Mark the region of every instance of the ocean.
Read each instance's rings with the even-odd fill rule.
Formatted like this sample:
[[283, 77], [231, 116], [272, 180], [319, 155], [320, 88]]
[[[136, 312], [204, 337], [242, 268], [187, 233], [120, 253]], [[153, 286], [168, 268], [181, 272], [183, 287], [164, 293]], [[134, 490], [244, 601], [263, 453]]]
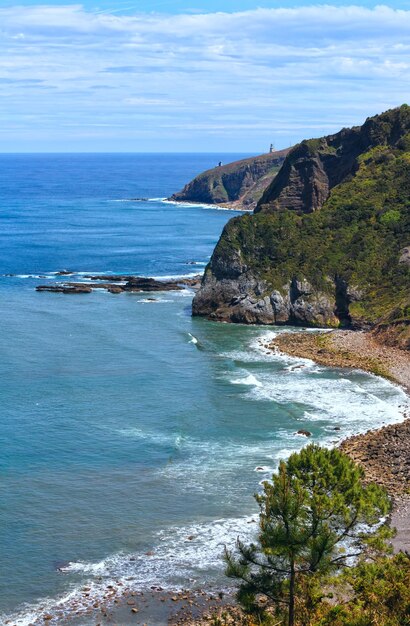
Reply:
[[139, 590], [158, 584], [167, 589], [230, 584], [223, 575], [222, 545], [233, 546], [236, 536], [250, 537], [257, 508], [253, 495], [282, 459], [307, 442], [295, 432], [307, 428], [313, 441], [331, 445], [350, 434], [400, 420], [405, 394], [391, 383], [363, 372], [325, 368], [308, 361], [269, 353], [263, 345], [276, 333], [293, 329], [221, 324], [190, 316], [191, 290], [153, 294], [111, 294], [101, 291], [79, 295], [36, 293], [35, 286], [56, 280], [56, 271], [72, 270], [81, 281], [87, 273], [124, 273], [158, 277], [191, 275], [203, 272], [226, 221], [238, 213], [205, 206], [176, 205], [162, 201], [202, 170], [248, 155], [35, 154], [0, 156], [0, 353], [0, 473], [0, 623], [28, 625], [47, 610], [66, 610], [87, 584], [94, 595], [113, 581], [123, 581]]

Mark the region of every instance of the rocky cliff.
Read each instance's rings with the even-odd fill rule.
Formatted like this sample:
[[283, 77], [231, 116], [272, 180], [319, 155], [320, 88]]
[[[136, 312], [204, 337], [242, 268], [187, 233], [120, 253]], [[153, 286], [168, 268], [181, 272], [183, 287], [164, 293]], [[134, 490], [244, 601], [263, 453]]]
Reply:
[[193, 302], [193, 315], [206, 315], [212, 319], [244, 323], [285, 324], [324, 327], [374, 327], [392, 343], [410, 347], [410, 106], [403, 106], [366, 120], [363, 126], [343, 130], [332, 136], [302, 142], [288, 154], [279, 173], [264, 192], [253, 214], [234, 218], [226, 225], [206, 270], [202, 285]]
[[270, 185], [280, 168], [289, 149], [237, 161], [217, 167], [202, 173], [185, 186], [183, 190], [171, 196], [170, 200], [175, 201], [199, 203], [227, 205], [234, 208], [254, 209], [266, 188]]

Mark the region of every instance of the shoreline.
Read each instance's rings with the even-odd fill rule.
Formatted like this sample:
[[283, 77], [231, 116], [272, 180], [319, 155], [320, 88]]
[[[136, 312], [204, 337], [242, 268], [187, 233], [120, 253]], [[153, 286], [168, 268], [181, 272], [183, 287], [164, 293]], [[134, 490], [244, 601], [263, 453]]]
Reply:
[[229, 211], [235, 211], [247, 213], [252, 213], [255, 207], [246, 208], [238, 201], [216, 204], [212, 204], [201, 202], [194, 201], [173, 200], [171, 198], [167, 198], [162, 200], [163, 203], [169, 204], [173, 204], [178, 206], [197, 207], [202, 207], [208, 209], [222, 210]]
[[360, 369], [367, 372], [387, 379], [401, 386], [408, 396], [410, 392], [410, 354], [401, 349], [380, 344], [369, 332], [363, 331], [340, 330], [325, 332], [302, 332], [282, 333], [264, 347], [275, 352], [279, 351], [289, 356], [305, 358], [310, 359], [321, 365], [353, 369]]
[[[391, 525], [397, 529], [397, 534], [392, 543], [395, 551], [410, 551], [410, 404], [402, 407], [403, 421], [373, 429], [366, 432], [348, 437], [338, 444], [341, 450], [347, 454], [364, 469], [366, 479], [377, 483], [386, 488], [392, 500]], [[385, 378], [400, 386], [410, 400], [410, 355], [403, 350], [378, 343], [370, 333], [363, 331], [337, 330], [326, 333], [284, 333], [279, 335], [266, 347], [275, 352], [279, 351], [289, 356], [311, 359], [321, 365], [351, 369], [360, 369]]]
[[[119, 582], [108, 586], [103, 598], [98, 598], [84, 585], [82, 596], [68, 610], [40, 613], [30, 624], [60, 624], [64, 626], [81, 626], [95, 624], [105, 625], [174, 626], [198, 626], [209, 623], [212, 615], [221, 615], [228, 606], [240, 621], [240, 612], [236, 609], [233, 594], [210, 587], [177, 591], [170, 591], [157, 587], [142, 590]], [[410, 550], [410, 457], [406, 454], [410, 447], [410, 411], [403, 411], [404, 421], [348, 437], [338, 444], [354, 461], [362, 465], [368, 478], [385, 486], [392, 498], [394, 505], [391, 517], [392, 526], [398, 529], [397, 537], [392, 542], [395, 550]], [[368, 334], [351, 331], [334, 331], [330, 333], [283, 333], [263, 347], [297, 357], [308, 358], [330, 367], [360, 368], [379, 376], [381, 364], [385, 368], [388, 379], [400, 384], [408, 394], [409, 388], [405, 371], [403, 376], [397, 370], [396, 352], [404, 352], [379, 345], [392, 369], [388, 368], [379, 355], [372, 353], [369, 346], [363, 351], [363, 341], [368, 341]], [[353, 333], [359, 339], [353, 343], [360, 352], [355, 352], [350, 342]], [[333, 338], [340, 334], [338, 346], [333, 345]], [[402, 354], [405, 364], [410, 369], [408, 356]], [[19, 623], [11, 620], [8, 624]], [[51, 619], [44, 619], [50, 615]]]

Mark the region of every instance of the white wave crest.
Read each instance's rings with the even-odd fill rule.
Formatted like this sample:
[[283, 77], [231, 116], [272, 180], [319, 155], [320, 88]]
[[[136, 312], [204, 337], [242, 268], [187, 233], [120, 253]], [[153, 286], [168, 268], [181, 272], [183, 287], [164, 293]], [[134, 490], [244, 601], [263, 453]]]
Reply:
[[[300, 329], [288, 330], [275, 329], [260, 333], [249, 341], [247, 349], [234, 350], [220, 354], [238, 366], [238, 375], [231, 375], [230, 382], [236, 385], [243, 384], [251, 387], [243, 394], [254, 401], [272, 402], [286, 407], [296, 403], [304, 408], [303, 422], [316, 422], [318, 427], [322, 429], [329, 424], [336, 423], [343, 426], [343, 437], [387, 424], [403, 421], [403, 405], [408, 407], [408, 398], [402, 389], [386, 380], [361, 371], [353, 371], [348, 374], [344, 371], [320, 366], [310, 359], [289, 356], [269, 349], [270, 342], [281, 332], [300, 332]], [[335, 436], [321, 436], [320, 441], [335, 443]]]
[[199, 203], [184, 201], [178, 201], [163, 199], [162, 202], [164, 204], [169, 204], [181, 207], [182, 208], [197, 208], [209, 210], [213, 210], [235, 212], [252, 212], [253, 209], [249, 209], [232, 207], [223, 207], [217, 204]]
[[[62, 569], [65, 573], [73, 575], [85, 575], [80, 584], [67, 594], [59, 598], [46, 598], [12, 615], [4, 616], [3, 624], [8, 620], [17, 626], [39, 625], [44, 623], [43, 617], [45, 613], [57, 614], [63, 617], [75, 613], [77, 618], [84, 615], [84, 624], [90, 623], [90, 612], [96, 600], [103, 601], [106, 606], [115, 601], [118, 590], [121, 594], [134, 590], [144, 590], [160, 585], [163, 589], [174, 591], [206, 585], [210, 573], [220, 585], [225, 586], [227, 582], [223, 574], [224, 566], [222, 556], [225, 545], [233, 546], [238, 535], [245, 541], [249, 541], [257, 530], [256, 519], [253, 515], [241, 518], [221, 519], [162, 530], [157, 535], [155, 543], [148, 552], [126, 554], [122, 553], [115, 554], [97, 563], [79, 561], [70, 563]], [[84, 585], [87, 585], [87, 594], [84, 593]]]
[[165, 280], [163, 281], [169, 280], [188, 279], [193, 278], [199, 275], [198, 271], [194, 272], [180, 274], [162, 275], [154, 276], [150, 276], [155, 280]]
[[249, 374], [249, 375], [242, 378], [234, 379], [233, 378], [230, 383], [240, 385], [251, 386], [262, 387], [263, 385], [253, 374]]

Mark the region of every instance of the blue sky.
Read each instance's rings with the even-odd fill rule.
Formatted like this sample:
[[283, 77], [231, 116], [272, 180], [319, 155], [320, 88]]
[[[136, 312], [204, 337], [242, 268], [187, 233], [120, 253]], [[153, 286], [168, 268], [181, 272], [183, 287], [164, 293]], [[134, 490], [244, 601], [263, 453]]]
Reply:
[[211, 151], [260, 153], [266, 151], [271, 141], [279, 148], [291, 145], [304, 138], [328, 134], [346, 126], [362, 123], [366, 117], [410, 100], [410, 1], [385, 3], [363, 2], [348, 5], [334, 0], [323, 5], [306, 0], [249, 2], [245, 0], [164, 0], [116, 2], [86, 0], [82, 3], [28, 1], [18, 4], [0, 0], [0, 151]]
[[[254, 9], [259, 7], [266, 8], [278, 8], [282, 7], [291, 8], [299, 6], [308, 6], [316, 4], [330, 4], [334, 6], [346, 6], [355, 2], [343, 0], [338, 0], [331, 2], [312, 2], [312, 0], [230, 0], [134, 0], [113, 2], [112, 0], [86, 0], [80, 3], [85, 8], [92, 11], [107, 10], [122, 14], [139, 12], [159, 12], [176, 14], [184, 12], [196, 12], [207, 13], [221, 11], [234, 12]], [[367, 0], [356, 3], [365, 7], [372, 8], [379, 4], [387, 4], [391, 7], [402, 9], [410, 8], [410, 0], [397, 1], [385, 3], [381, 1]], [[63, 6], [69, 3], [63, 0], [59, 0], [51, 2], [39, 2], [35, 0], [27, 0], [20, 2], [10, 2], [2, 0], [1, 6], [9, 7], [14, 5], [32, 6], [46, 4], [57, 6]]]

